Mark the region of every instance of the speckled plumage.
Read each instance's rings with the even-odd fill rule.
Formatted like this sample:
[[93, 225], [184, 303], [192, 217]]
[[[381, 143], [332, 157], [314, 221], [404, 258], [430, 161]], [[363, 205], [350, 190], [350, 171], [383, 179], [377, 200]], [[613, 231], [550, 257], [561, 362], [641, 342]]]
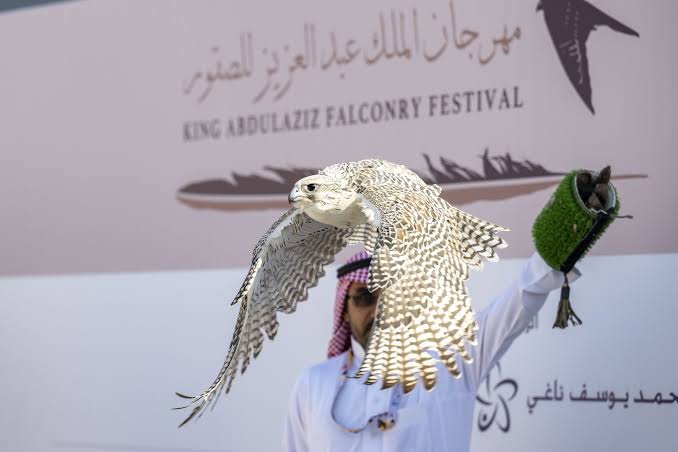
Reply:
[[357, 376], [367, 375], [366, 384], [381, 381], [385, 388], [401, 383], [406, 394], [415, 387], [420, 375], [427, 390], [435, 386], [438, 359], [456, 377], [460, 376], [456, 357], [471, 361], [464, 343], [475, 344], [477, 327], [464, 282], [468, 279], [469, 268], [481, 268], [484, 260], [497, 261], [495, 249], [505, 247], [505, 242], [496, 234], [507, 229], [479, 219], [454, 207], [439, 197], [440, 187], [428, 185], [417, 175], [403, 166], [382, 160], [373, 159], [334, 165], [297, 182], [289, 197], [294, 206], [272, 226], [255, 247], [252, 265], [233, 303], [240, 303], [240, 310], [226, 360], [215, 381], [198, 397], [189, 397], [194, 408], [182, 425], [203, 411], [224, 388], [228, 392], [239, 366], [244, 373], [252, 356], [257, 357], [264, 343], [263, 332], [272, 340], [278, 330], [277, 311], [291, 313], [324, 274], [324, 266], [332, 262], [336, 253], [349, 243], [362, 243], [373, 258], [369, 271], [368, 289], [372, 291], [382, 288], [373, 329], [366, 350], [366, 354]]

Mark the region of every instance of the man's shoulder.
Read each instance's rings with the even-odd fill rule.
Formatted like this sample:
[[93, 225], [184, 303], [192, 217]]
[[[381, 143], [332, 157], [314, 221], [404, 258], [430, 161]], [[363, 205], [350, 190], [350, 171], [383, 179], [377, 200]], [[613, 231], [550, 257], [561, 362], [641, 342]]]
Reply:
[[299, 376], [292, 392], [292, 398], [314, 398], [327, 393], [328, 388], [333, 387], [336, 383], [341, 371], [342, 365], [346, 359], [346, 352], [334, 357], [313, 365], [303, 370]]
[[346, 358], [346, 352], [313, 365], [304, 369], [298, 379], [298, 384], [306, 386], [307, 385], [314, 385], [321, 384], [327, 381], [335, 381], [341, 371], [342, 365]]
[[313, 365], [305, 369], [304, 373], [308, 375], [308, 378], [315, 379], [323, 379], [329, 376], [336, 377], [337, 373], [341, 371], [341, 367], [345, 360], [347, 352], [345, 352], [338, 355]]

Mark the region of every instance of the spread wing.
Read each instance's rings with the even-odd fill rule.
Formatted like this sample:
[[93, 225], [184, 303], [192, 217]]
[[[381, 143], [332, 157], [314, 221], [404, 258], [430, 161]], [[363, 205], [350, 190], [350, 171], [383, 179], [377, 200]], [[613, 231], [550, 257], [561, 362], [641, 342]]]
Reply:
[[546, 24], [560, 60], [571, 83], [590, 111], [594, 113], [591, 97], [591, 89], [586, 48], [586, 42], [590, 33], [594, 28], [594, 24], [590, 21], [588, 16], [582, 12], [581, 3], [569, 0], [555, 4], [551, 4], [543, 10]]
[[616, 20], [587, 2], [579, 0], [567, 0], [558, 2], [549, 2], [544, 8], [544, 15], [548, 29], [561, 62], [571, 83], [590, 111], [594, 113], [591, 97], [591, 86], [587, 54], [586, 43], [591, 31], [595, 30], [596, 26], [603, 25], [607, 26], [614, 30], [628, 35], [639, 36], [636, 31]]
[[178, 409], [194, 406], [189, 416], [181, 423], [181, 427], [213, 403], [224, 390], [228, 393], [239, 367], [244, 374], [252, 357], [258, 357], [264, 342], [263, 332], [272, 340], [276, 335], [278, 328], [277, 312], [290, 313], [296, 311], [297, 303], [307, 299], [308, 292], [324, 274], [324, 266], [332, 262], [336, 253], [344, 247], [353, 231], [349, 229], [341, 229], [315, 221], [297, 209], [291, 209], [275, 222], [254, 248], [252, 264], [243, 283], [232, 304], [240, 303], [240, 308], [231, 342], [224, 363], [215, 380], [201, 395], [194, 397], [176, 393], [181, 397], [191, 399], [191, 403]]
[[455, 208], [439, 197], [440, 189], [436, 186], [427, 186], [416, 174], [400, 166], [379, 164], [360, 172], [364, 178], [357, 180], [359, 191], [380, 211], [381, 222], [373, 241], [366, 246], [373, 249], [373, 259], [370, 268], [368, 286], [370, 290], [382, 289], [374, 324], [364, 360], [356, 376], [368, 375], [366, 382], [370, 385], [381, 379], [384, 387], [390, 387], [400, 383], [407, 394], [417, 385], [418, 376], [422, 376], [426, 389], [432, 389], [436, 383], [437, 361], [442, 361], [455, 378], [460, 376], [457, 360], [457, 354], [468, 362], [472, 359], [464, 347], [467, 341], [475, 345], [477, 327], [465, 285], [469, 275], [469, 268], [481, 268], [484, 260], [497, 261], [496, 249], [507, 245], [497, 234], [507, 229], [482, 220]]

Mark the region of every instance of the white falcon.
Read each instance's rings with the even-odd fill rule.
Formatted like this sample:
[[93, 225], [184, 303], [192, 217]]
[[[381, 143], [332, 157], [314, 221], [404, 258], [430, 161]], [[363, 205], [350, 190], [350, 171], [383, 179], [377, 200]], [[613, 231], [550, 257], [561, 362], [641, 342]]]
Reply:
[[278, 332], [277, 312], [292, 313], [324, 273], [324, 266], [332, 262], [336, 253], [348, 244], [361, 243], [373, 257], [369, 270], [368, 290], [382, 289], [365, 357], [356, 377], [367, 375], [365, 382], [370, 385], [380, 380], [384, 388], [400, 384], [406, 394], [416, 386], [419, 376], [428, 391], [436, 385], [437, 362], [442, 362], [453, 376], [460, 377], [457, 356], [468, 362], [472, 359], [465, 348], [466, 342], [475, 345], [477, 326], [465, 286], [471, 268], [482, 269], [483, 260], [496, 261], [495, 249], [508, 246], [497, 234], [507, 229], [477, 218], [454, 207], [440, 197], [440, 187], [427, 185], [418, 175], [401, 165], [377, 159], [333, 165], [296, 182], [288, 197], [292, 207], [275, 222], [256, 245], [250, 269], [232, 304], [240, 303], [240, 309], [225, 362], [213, 383], [200, 396], [192, 397], [177, 393], [181, 397], [191, 399], [192, 411], [180, 426], [202, 412], [224, 389], [227, 394], [239, 367], [243, 374], [252, 357], [258, 357], [264, 342], [264, 333], [272, 340]]

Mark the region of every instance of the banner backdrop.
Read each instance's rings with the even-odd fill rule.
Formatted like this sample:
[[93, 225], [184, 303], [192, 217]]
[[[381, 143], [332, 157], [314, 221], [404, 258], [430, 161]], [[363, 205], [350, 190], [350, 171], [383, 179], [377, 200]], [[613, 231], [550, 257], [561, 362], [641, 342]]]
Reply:
[[255, 242], [287, 207], [286, 196], [294, 181], [336, 162], [378, 157], [404, 164], [442, 188], [442, 197], [471, 213], [510, 228], [502, 262], [471, 278], [471, 295], [478, 310], [509, 284], [533, 250], [530, 227], [564, 173], [577, 167], [598, 170], [610, 163], [624, 213], [635, 217], [616, 221], [581, 266], [585, 274], [572, 290], [584, 326], [562, 332], [550, 329], [556, 300], [552, 300], [498, 366], [479, 395], [473, 450], [557, 450], [614, 448], [618, 450], [676, 450], [678, 443], [668, 427], [678, 420], [678, 367], [672, 345], [676, 340], [671, 269], [678, 265], [675, 132], [678, 69], [672, 35], [678, 5], [669, 0], [645, 2], [584, 1], [406, 0], [365, 2], [119, 1], [72, 1], [0, 13], [1, 84], [0, 223], [0, 349], [3, 359], [0, 385], [8, 391], [7, 409], [0, 411], [0, 440], [7, 450], [277, 450], [288, 392], [300, 370], [322, 359], [329, 332], [334, 280], [327, 276], [298, 314], [282, 320], [281, 333], [211, 414], [178, 432], [173, 392], [197, 392], [210, 382], [225, 355], [236, 313], [227, 306], [245, 274]]

